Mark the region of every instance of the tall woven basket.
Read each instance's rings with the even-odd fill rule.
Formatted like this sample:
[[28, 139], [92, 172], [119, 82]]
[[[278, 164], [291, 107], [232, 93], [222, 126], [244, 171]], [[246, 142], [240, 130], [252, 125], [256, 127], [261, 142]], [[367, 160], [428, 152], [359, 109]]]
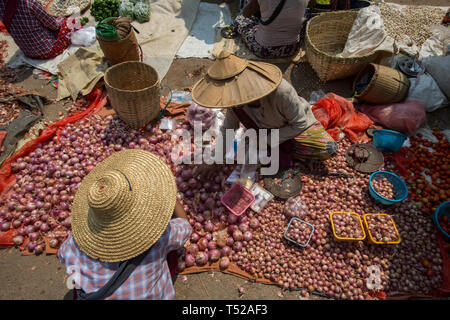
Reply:
[[141, 62], [133, 61], [128, 61], [113, 66], [107, 69], [104, 78], [109, 100], [114, 110], [120, 118], [134, 129], [138, 129], [143, 127], [158, 116], [160, 112], [160, 89], [161, 85], [157, 71], [149, 65]]
[[361, 79], [368, 73], [374, 73], [367, 87], [362, 92], [354, 94], [356, 99], [368, 102], [372, 104], [378, 104], [395, 103], [403, 101], [406, 97], [408, 93], [410, 85], [409, 79], [401, 71], [384, 66], [371, 63], [359, 73], [355, 79], [353, 86], [353, 91], [356, 92], [356, 86]]
[[378, 53], [360, 57], [348, 58], [337, 57], [336, 55], [343, 52], [349, 34], [356, 18], [358, 14], [358, 10], [347, 10], [347, 11], [325, 12], [309, 20], [306, 29], [306, 55], [309, 62], [319, 78], [323, 82], [350, 77], [356, 74], [369, 63], [377, 59]]

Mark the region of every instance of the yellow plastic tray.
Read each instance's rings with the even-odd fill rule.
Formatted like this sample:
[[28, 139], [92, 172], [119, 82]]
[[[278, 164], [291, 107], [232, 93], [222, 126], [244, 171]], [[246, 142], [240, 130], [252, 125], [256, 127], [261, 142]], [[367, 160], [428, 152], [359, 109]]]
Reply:
[[[338, 241], [345, 241], [347, 242], [360, 241], [364, 240], [366, 237], [366, 233], [364, 229], [362, 221], [360, 215], [354, 212], [332, 212], [334, 213], [330, 213], [330, 219], [332, 227], [333, 234], [335, 239]], [[363, 235], [363, 237], [359, 238], [354, 238], [340, 237], [336, 235], [333, 219], [333, 215], [338, 214], [346, 214], [349, 213], [358, 217]]]
[[[368, 235], [367, 239], [369, 243], [374, 244], [397, 244], [401, 243], [401, 238], [395, 223], [391, 215], [390, 215], [383, 213], [374, 213], [372, 214], [365, 214], [363, 217], [364, 222], [364, 226], [366, 230]], [[395, 230], [398, 236], [398, 240], [389, 242], [379, 242], [374, 240], [371, 234], [366, 217], [371, 215], [383, 215], [388, 216], [390, 217]]]

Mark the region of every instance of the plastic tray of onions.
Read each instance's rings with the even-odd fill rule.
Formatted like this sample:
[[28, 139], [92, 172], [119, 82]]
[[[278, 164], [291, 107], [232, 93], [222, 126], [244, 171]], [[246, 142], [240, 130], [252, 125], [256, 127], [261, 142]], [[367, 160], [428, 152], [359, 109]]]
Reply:
[[310, 240], [314, 232], [314, 226], [311, 224], [298, 218], [293, 217], [290, 221], [285, 231], [284, 235], [285, 239], [294, 243], [302, 247], [306, 247], [309, 243]]
[[337, 241], [361, 241], [365, 239], [366, 235], [360, 215], [354, 212], [334, 212], [330, 214], [330, 219], [332, 227], [333, 235]]
[[365, 227], [367, 231], [368, 237], [368, 242], [374, 244], [398, 244], [401, 242], [401, 238], [395, 223], [393, 219], [390, 215], [382, 213], [384, 214], [366, 214], [363, 216]]
[[240, 184], [236, 183], [222, 196], [221, 201], [223, 205], [231, 211], [234, 215], [239, 216], [243, 214], [252, 204], [255, 200], [255, 196], [247, 189]]

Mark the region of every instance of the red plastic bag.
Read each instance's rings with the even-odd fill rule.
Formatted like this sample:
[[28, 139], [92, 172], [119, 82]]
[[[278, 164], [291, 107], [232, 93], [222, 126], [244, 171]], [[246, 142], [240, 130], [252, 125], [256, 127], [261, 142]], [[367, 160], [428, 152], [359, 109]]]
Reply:
[[400, 172], [400, 173], [403, 177], [408, 178], [411, 174], [411, 173], [408, 168], [416, 159], [415, 155], [410, 149], [406, 147], [402, 147], [402, 148], [391, 156], [392, 155], [385, 155], [386, 160], [387, 158], [393, 159]]
[[403, 102], [395, 104], [390, 104], [371, 106], [373, 105], [364, 105], [360, 107], [361, 111], [366, 114], [375, 122], [379, 123], [389, 129], [401, 132], [407, 135], [413, 135], [426, 121], [426, 110], [422, 103], [417, 101], [407, 100]]
[[0, 247], [9, 247], [14, 246], [13, 238], [14, 238], [17, 232], [15, 229], [11, 229], [1, 234], [0, 235]]
[[344, 98], [330, 92], [326, 97], [316, 102], [312, 108], [312, 110], [317, 120], [319, 120], [330, 135], [337, 141], [340, 133], [342, 130], [348, 137], [353, 143], [369, 141], [365, 131], [373, 124], [372, 120], [361, 112], [356, 111], [351, 102]]
[[[7, 134], [7, 131], [0, 131], [0, 149], [1, 149], [3, 142], [3, 141]], [[1, 150], [0, 152], [1, 154]]]
[[6, 34], [8, 34], [8, 32], [5, 25], [1, 22], [3, 21], [0, 21], [0, 32], [2, 32]]
[[15, 162], [17, 158], [23, 157], [32, 152], [41, 143], [49, 140], [56, 134], [58, 134], [58, 140], [61, 131], [65, 126], [66, 124], [77, 121], [90, 113], [99, 109], [106, 104], [106, 96], [101, 100], [102, 92], [98, 89], [94, 89], [87, 97], [89, 101], [92, 101], [87, 109], [72, 116], [64, 118], [58, 122], [51, 125], [43, 130], [39, 137], [24, 144], [20, 149], [7, 159], [4, 162], [0, 170], [0, 195], [10, 186], [15, 182], [15, 175], [11, 171], [11, 164]]

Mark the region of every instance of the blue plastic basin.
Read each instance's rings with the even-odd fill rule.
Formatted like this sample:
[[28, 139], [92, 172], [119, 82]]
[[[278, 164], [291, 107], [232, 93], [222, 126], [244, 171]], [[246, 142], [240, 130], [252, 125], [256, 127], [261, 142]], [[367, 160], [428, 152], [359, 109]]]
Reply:
[[403, 134], [399, 132], [390, 130], [382, 129], [378, 129], [373, 131], [373, 143], [376, 148], [386, 152], [397, 152], [402, 146], [407, 137]]
[[[393, 173], [385, 171], [377, 171], [372, 173], [369, 179], [369, 194], [373, 197], [375, 201], [385, 205], [392, 205], [401, 202], [405, 200], [408, 194], [408, 189], [405, 182], [398, 176]], [[373, 189], [372, 181], [375, 179], [380, 179], [385, 177], [389, 182], [393, 184], [395, 192], [395, 199], [389, 199], [381, 195]]]

